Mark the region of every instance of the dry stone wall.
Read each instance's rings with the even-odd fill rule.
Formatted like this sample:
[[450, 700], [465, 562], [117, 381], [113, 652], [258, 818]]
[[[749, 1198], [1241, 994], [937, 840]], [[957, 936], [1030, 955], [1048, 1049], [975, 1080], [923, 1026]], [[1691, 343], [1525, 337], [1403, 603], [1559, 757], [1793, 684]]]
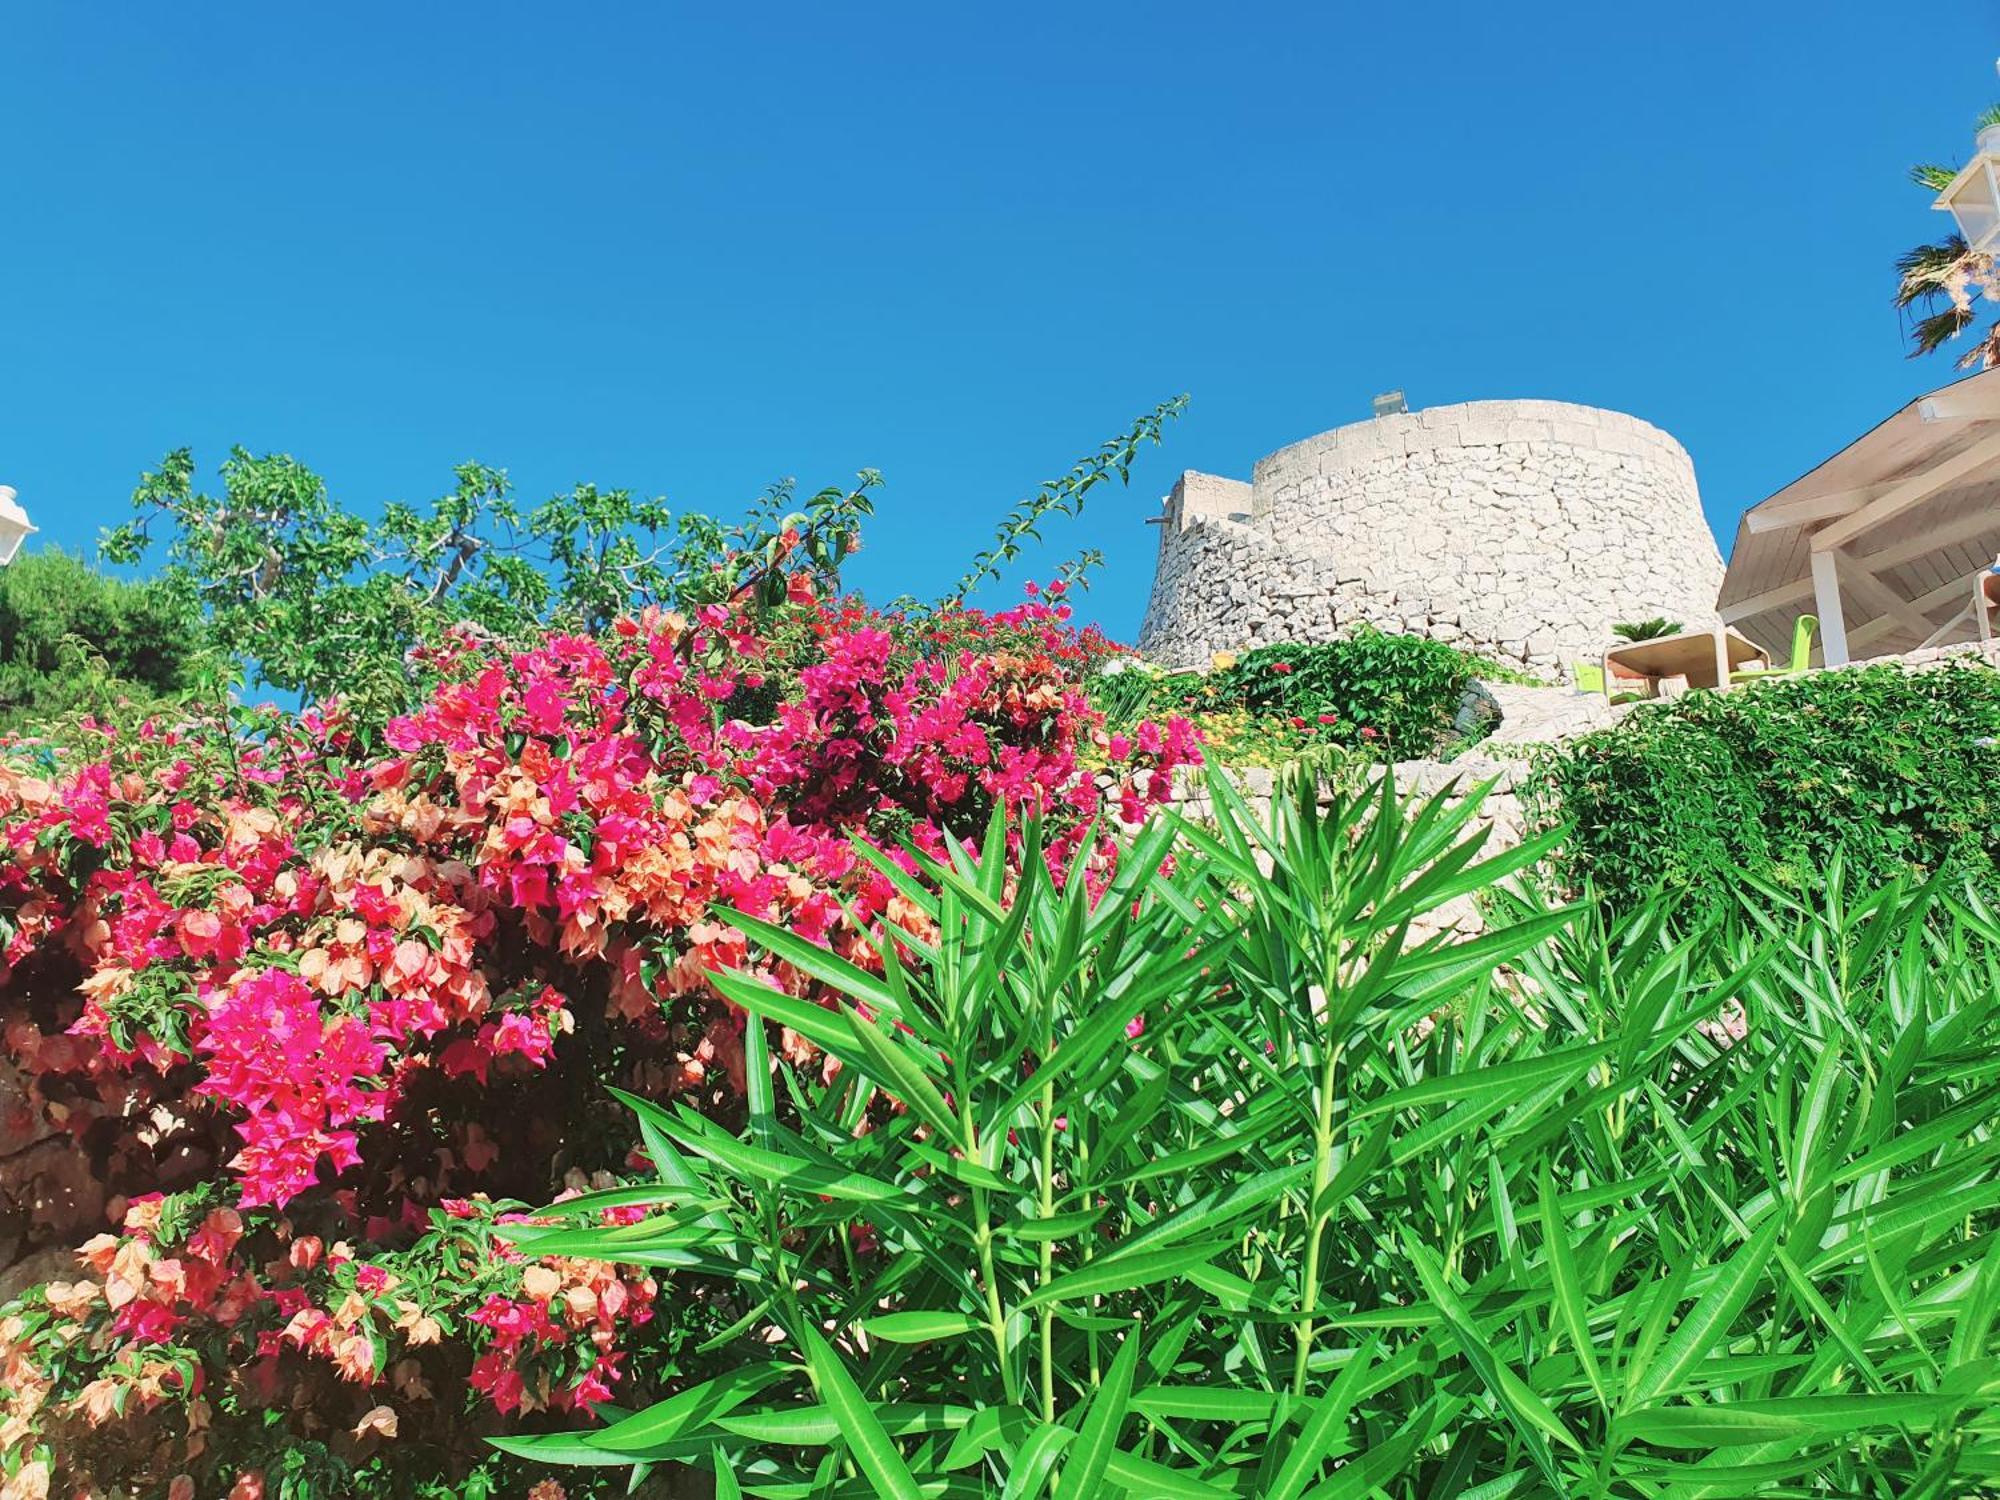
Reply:
[[1692, 629], [1710, 627], [1724, 565], [1702, 513], [1691, 461], [1677, 442], [1654, 426], [1622, 414], [1552, 401], [1472, 402], [1376, 418], [1294, 444], [1257, 462], [1250, 484], [1189, 472], [1168, 497], [1153, 592], [1138, 644], [1144, 653], [1170, 666], [1202, 666], [1212, 654], [1271, 642], [1329, 640], [1360, 624], [1439, 639], [1554, 677], [1571, 661], [1595, 657], [1617, 622], [1665, 614]]

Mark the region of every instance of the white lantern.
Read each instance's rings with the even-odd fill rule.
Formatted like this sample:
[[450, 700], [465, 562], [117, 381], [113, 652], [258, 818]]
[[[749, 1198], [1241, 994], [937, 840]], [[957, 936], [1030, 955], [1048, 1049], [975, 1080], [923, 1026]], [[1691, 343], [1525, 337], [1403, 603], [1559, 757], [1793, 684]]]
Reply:
[[1976, 139], [1976, 154], [1934, 201], [1933, 208], [1951, 212], [1968, 247], [1973, 253], [1993, 253], [2000, 245], [2000, 174], [2000, 124], [1982, 128]]
[[11, 563], [26, 537], [38, 530], [29, 521], [26, 513], [17, 502], [15, 489], [0, 485], [0, 567]]

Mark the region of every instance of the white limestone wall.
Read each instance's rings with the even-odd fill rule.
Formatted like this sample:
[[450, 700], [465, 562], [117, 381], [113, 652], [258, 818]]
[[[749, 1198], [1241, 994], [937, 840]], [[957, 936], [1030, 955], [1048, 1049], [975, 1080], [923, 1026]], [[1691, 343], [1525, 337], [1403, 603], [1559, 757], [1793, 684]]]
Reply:
[[1702, 514], [1691, 462], [1679, 443], [1650, 424], [1622, 414], [1553, 401], [1473, 402], [1382, 417], [1333, 431], [1280, 450], [1257, 463], [1250, 486], [1190, 472], [1169, 497], [1153, 594], [1140, 636], [1139, 649], [1169, 665], [1201, 665], [1213, 653], [1274, 641], [1330, 639], [1364, 620], [1386, 630], [1430, 635], [1555, 677], [1571, 661], [1596, 656], [1616, 622], [1664, 614], [1695, 630], [1712, 625], [1723, 562]]

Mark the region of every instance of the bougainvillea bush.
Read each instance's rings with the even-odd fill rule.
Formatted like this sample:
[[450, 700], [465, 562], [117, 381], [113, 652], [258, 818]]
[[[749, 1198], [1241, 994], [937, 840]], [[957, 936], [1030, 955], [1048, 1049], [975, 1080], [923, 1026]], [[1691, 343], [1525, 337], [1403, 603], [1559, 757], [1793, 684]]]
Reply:
[[[957, 607], [891, 617], [816, 596], [802, 576], [780, 608], [643, 612], [594, 637], [554, 634], [517, 646], [458, 629], [414, 666], [440, 683], [410, 714], [359, 726], [339, 707], [93, 728], [65, 755], [0, 754], [4, 1040], [43, 1110], [93, 1153], [115, 1214], [67, 1278], [31, 1291], [0, 1322], [0, 1494], [497, 1493], [486, 1437], [642, 1403], [702, 1368], [703, 1346], [751, 1313], [723, 1286], [660, 1261], [628, 1265], [520, 1253], [498, 1235], [534, 1206], [589, 1192], [592, 1218], [620, 1221], [619, 1186], [645, 1167], [613, 1088], [735, 1119], [744, 1084], [743, 1017], [709, 981], [750, 963], [787, 994], [823, 1000], [805, 972], [752, 954], [728, 917], [739, 912], [864, 963], [869, 929], [922, 925], [897, 872], [1003, 811], [1039, 814], [1049, 868], [1095, 883], [1111, 875], [1117, 826], [1138, 821], [1195, 749], [1185, 723], [1104, 734], [1079, 687], [1108, 645], [1071, 627], [1058, 591], [997, 615]], [[776, 1044], [805, 1075], [829, 1066], [808, 1037], [786, 1030]]]

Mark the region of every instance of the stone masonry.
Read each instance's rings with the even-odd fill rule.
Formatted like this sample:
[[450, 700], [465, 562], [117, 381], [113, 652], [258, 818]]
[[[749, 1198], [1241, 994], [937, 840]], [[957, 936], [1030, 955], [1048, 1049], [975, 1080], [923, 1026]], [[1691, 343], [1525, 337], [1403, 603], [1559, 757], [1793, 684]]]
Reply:
[[1309, 438], [1259, 460], [1249, 483], [1189, 471], [1167, 498], [1156, 577], [1138, 648], [1154, 660], [1179, 668], [1205, 665], [1212, 654], [1271, 642], [1332, 640], [1358, 624], [1438, 638], [1552, 678], [1600, 653], [1614, 623], [1664, 614], [1692, 630], [1710, 627], [1724, 566], [1701, 509], [1691, 461], [1677, 442], [1645, 421], [1614, 412], [1546, 400], [1468, 403], [1384, 416]]

